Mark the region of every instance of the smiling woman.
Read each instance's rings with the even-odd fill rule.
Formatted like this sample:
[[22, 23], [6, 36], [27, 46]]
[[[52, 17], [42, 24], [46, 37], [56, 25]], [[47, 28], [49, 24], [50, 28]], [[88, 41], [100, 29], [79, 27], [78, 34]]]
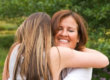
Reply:
[[62, 19], [57, 30], [58, 33], [55, 35], [55, 42], [56, 46], [63, 46], [73, 48], [71, 49], [75, 48], [75, 47], [79, 41], [78, 32], [78, 26], [75, 20], [72, 16], [68, 16], [70, 17], [64, 17], [66, 18]]
[[57, 12], [53, 15], [52, 20], [52, 26], [53, 34], [55, 42], [55, 45], [60, 44], [56, 42], [61, 39], [57, 37], [62, 37], [62, 36], [71, 40], [70, 42], [68, 39], [69, 44], [67, 45], [73, 44], [75, 45], [67, 46], [65, 47], [69, 47], [73, 49], [74, 47], [76, 50], [80, 50], [84, 49], [85, 45], [86, 44], [88, 39], [87, 30], [86, 31], [87, 24], [85, 20], [84, 20], [82, 16], [81, 16], [77, 13], [73, 12], [69, 10], [62, 10]]
[[[73, 12], [70, 10], [62, 10], [55, 13], [52, 18], [52, 30], [54, 38], [54, 45], [60, 47], [58, 46], [67, 47], [73, 49], [73, 54], [71, 54], [65, 49], [61, 50], [61, 48], [58, 48], [60, 54], [61, 60], [60, 59], [61, 63], [60, 61], [61, 68], [58, 70], [61, 70], [60, 75], [61, 80], [91, 80], [92, 78], [92, 68], [99, 68], [106, 67], [103, 65], [106, 65], [107, 66], [109, 62], [106, 57], [100, 55], [98, 54], [103, 54], [98, 51], [92, 49], [86, 48], [86, 44], [88, 39], [87, 30], [86, 31], [87, 24], [85, 20], [77, 13]], [[53, 76], [55, 76], [53, 67]], [[56, 65], [53, 64], [54, 68]], [[103, 59], [102, 61], [98, 59]], [[97, 60], [97, 64], [96, 62]], [[64, 57], [65, 56], [67, 57]], [[102, 62], [103, 61], [105, 62]]]

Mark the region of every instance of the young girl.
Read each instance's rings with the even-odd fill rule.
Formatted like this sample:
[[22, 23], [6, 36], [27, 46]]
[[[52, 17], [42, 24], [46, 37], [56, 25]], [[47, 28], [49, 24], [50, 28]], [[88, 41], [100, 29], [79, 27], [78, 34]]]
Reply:
[[[31, 15], [23, 22], [17, 30], [17, 34], [16, 36], [17, 40], [13, 45], [9, 54], [6, 61], [7, 61], [6, 64], [8, 67], [5, 69], [4, 67], [4, 73], [3, 80], [8, 80], [6, 79], [13, 80], [40, 80], [44, 79], [45, 80], [49, 80], [50, 72], [47, 64], [48, 58], [47, 59], [51, 46], [51, 18], [47, 14], [42, 12], [38, 12]], [[9, 76], [6, 75], [9, 73]], [[45, 54], [44, 52], [45, 50]]]

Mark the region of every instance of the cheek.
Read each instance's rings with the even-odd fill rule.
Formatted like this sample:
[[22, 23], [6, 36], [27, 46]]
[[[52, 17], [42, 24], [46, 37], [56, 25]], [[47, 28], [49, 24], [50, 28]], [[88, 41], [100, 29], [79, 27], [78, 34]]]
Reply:
[[70, 47], [74, 49], [76, 46], [78, 42], [78, 40], [77, 36], [73, 36], [75, 37], [71, 37], [71, 40]]
[[71, 34], [71, 39], [74, 44], [75, 44], [79, 41], [78, 36], [78, 34], [73, 34], [72, 36]]

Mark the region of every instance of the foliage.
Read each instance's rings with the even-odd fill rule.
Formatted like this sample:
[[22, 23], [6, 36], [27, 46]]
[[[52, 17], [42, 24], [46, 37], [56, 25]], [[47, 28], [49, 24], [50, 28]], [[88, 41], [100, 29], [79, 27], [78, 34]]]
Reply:
[[1, 14], [0, 15], [3, 19], [5, 17], [12, 18], [16, 17], [27, 16], [34, 12], [42, 11], [46, 12], [51, 15], [53, 15], [53, 13], [59, 10], [64, 9], [70, 9], [79, 13], [88, 21], [90, 27], [92, 27], [96, 28], [102, 26], [100, 27], [104, 27], [109, 28], [110, 22], [109, 24], [110, 16], [109, 18], [110, 14], [110, 0], [101, 0], [103, 1], [95, 0], [52, 0], [54, 1], [50, 0], [22, 0], [24, 1], [20, 0], [0, 0], [0, 13], [3, 13]]
[[106, 54], [104, 55], [107, 55], [110, 59], [109, 55], [110, 57], [109, 53], [110, 54], [109, 50], [110, 52], [110, 44], [109, 46], [110, 42], [110, 34], [108, 34], [106, 33], [110, 32], [110, 30], [108, 31], [107, 29], [103, 28], [94, 29], [90, 28], [91, 29], [87, 32], [89, 32], [89, 36], [88, 47], [98, 50], [104, 53]]
[[[110, 18], [110, 0], [0, 0], [0, 19], [8, 22], [9, 23], [5, 25], [5, 24], [0, 23], [0, 47], [5, 48], [9, 48], [14, 41], [14, 35], [11, 34], [15, 33], [15, 29], [19, 26], [24, 19], [32, 13], [41, 11], [44, 12], [48, 13], [51, 17], [56, 11], [58, 11], [62, 9], [70, 9], [74, 11], [79, 13], [80, 14], [85, 18], [88, 23], [89, 27], [88, 31], [89, 33], [89, 40], [87, 44], [87, 47], [92, 48], [98, 50], [102, 52], [106, 55], [107, 55], [110, 60], [110, 22], [109, 24]], [[109, 72], [107, 71], [110, 71], [110, 66], [107, 67], [103, 69], [95, 69], [94, 71], [93, 80], [106, 80], [110, 79]], [[15, 24], [17, 25], [8, 24], [11, 23]], [[2, 35], [4, 34], [9, 34], [7, 35]], [[0, 53], [1, 51], [3, 49], [0, 49]], [[0, 56], [2, 56], [2, 54], [0, 54]], [[5, 52], [6, 51], [2, 52], [5, 53]], [[1, 64], [0, 67], [1, 69]], [[9, 35], [10, 34], [12, 35]], [[1, 57], [0, 58], [1, 60]]]
[[[89, 32], [89, 39], [87, 45], [88, 47], [102, 52], [110, 59], [110, 34], [107, 34], [109, 30], [110, 33], [110, 30], [104, 29], [106, 28], [102, 28], [94, 29], [90, 28], [88, 32]], [[110, 78], [110, 66], [105, 67], [107, 68], [99, 69], [94, 69], [93, 80], [109, 80]]]
[[16, 24], [9, 23], [5, 21], [0, 21], [0, 31], [7, 30], [14, 30], [18, 27], [17, 26]]
[[0, 35], [0, 47], [7, 48], [7, 49], [11, 46], [14, 41], [14, 35]]
[[4, 63], [6, 56], [8, 52], [8, 49], [5, 49], [0, 47], [0, 80], [2, 80], [2, 75]]

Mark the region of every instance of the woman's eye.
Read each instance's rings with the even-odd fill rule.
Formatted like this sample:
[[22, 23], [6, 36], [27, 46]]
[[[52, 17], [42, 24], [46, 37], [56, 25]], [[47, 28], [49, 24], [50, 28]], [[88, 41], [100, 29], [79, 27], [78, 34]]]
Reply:
[[74, 32], [74, 30], [69, 30], [69, 32]]

